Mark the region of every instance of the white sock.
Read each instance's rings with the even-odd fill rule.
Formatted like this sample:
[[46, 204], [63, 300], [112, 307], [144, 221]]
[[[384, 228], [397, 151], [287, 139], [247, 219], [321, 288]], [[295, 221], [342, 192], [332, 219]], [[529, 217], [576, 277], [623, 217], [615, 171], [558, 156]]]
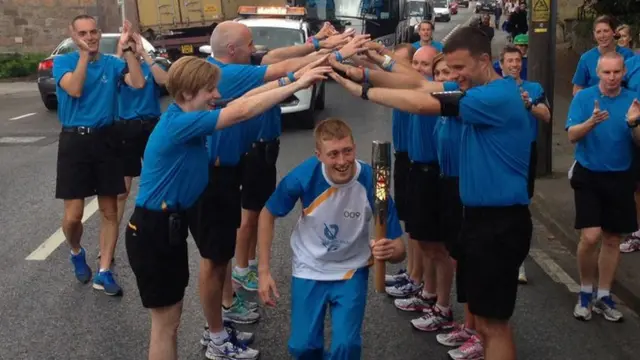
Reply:
[[597, 292], [597, 299], [602, 299], [604, 297], [610, 296], [610, 290], [604, 289], [598, 289]]
[[101, 268], [100, 267], [99, 272], [104, 272], [110, 270], [108, 269]]
[[432, 294], [428, 292], [425, 290], [423, 290], [422, 293], [423, 297], [427, 299], [432, 299], [436, 297], [437, 296], [436, 294]]
[[584, 293], [593, 293], [593, 285], [581, 285], [580, 287], [580, 291]]
[[450, 310], [450, 307], [446, 307], [436, 303], [436, 307], [444, 314], [448, 314]]
[[80, 254], [82, 251], [82, 249], [78, 250], [77, 254], [72, 248], [70, 251], [72, 255], [76, 256]]
[[249, 271], [249, 268], [241, 268], [237, 266], [236, 265], [235, 269], [238, 274], [242, 276], [246, 276]]
[[224, 329], [220, 331], [215, 333], [210, 331], [210, 337], [214, 344], [218, 345], [222, 345], [226, 342], [225, 341], [229, 336], [226, 330]]
[[634, 237], [640, 238], [640, 229], [636, 231], [631, 235]]
[[250, 259], [248, 263], [249, 265], [250, 266], [255, 267], [259, 264], [258, 263], [257, 259], [251, 259], [251, 261]]

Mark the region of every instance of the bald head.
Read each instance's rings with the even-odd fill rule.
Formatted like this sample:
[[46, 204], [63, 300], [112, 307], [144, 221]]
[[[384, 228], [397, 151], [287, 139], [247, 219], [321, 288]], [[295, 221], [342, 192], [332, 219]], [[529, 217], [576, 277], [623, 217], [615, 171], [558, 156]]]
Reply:
[[211, 35], [210, 41], [211, 49], [215, 57], [226, 62], [233, 63], [249, 63], [250, 55], [254, 51], [252, 37], [250, 30], [246, 25], [232, 21], [225, 21], [216, 26]]
[[423, 46], [415, 52], [413, 57], [412, 66], [415, 70], [419, 72], [424, 76], [432, 76], [432, 63], [434, 59], [438, 52], [434, 47], [430, 46]]

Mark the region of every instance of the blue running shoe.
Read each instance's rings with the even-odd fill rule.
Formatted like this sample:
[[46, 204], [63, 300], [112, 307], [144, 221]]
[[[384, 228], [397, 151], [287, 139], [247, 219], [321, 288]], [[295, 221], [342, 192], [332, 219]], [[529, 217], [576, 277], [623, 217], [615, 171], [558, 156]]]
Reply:
[[80, 253], [76, 255], [72, 253], [70, 257], [70, 260], [74, 268], [74, 273], [77, 280], [84, 284], [88, 283], [91, 279], [92, 275], [92, 270], [88, 265], [86, 261], [86, 254], [84, 248], [81, 248]]
[[111, 296], [115, 296], [122, 295], [122, 290], [120, 286], [116, 282], [111, 271], [109, 270], [99, 272], [94, 279], [93, 284], [93, 288], [97, 290], [102, 290], [106, 294]]

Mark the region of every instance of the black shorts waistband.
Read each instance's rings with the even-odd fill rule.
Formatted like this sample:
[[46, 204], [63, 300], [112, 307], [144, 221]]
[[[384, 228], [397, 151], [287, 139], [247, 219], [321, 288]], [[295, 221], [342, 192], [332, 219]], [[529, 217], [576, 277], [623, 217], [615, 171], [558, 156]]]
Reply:
[[109, 131], [114, 127], [111, 125], [106, 125], [108, 126], [98, 127], [76, 126], [67, 127], [63, 127], [61, 130], [62, 133], [72, 133], [82, 135], [101, 134]]
[[136, 206], [133, 213], [132, 218], [138, 221], [163, 221], [168, 220], [171, 214], [175, 214], [186, 215], [187, 210], [183, 210], [179, 211], [175, 210], [168, 210], [162, 211], [146, 209], [146, 208], [140, 206]]
[[158, 122], [159, 121], [159, 117], [140, 117], [142, 118], [127, 119], [121, 118], [115, 123], [119, 124], [154, 124]]

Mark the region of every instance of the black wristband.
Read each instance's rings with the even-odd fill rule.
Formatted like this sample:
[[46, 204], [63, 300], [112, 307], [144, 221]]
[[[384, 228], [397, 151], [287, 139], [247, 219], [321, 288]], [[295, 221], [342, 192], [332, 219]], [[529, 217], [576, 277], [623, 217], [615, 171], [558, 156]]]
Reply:
[[440, 104], [440, 116], [459, 116], [459, 103], [461, 99], [465, 94], [463, 91], [446, 91], [444, 92], [435, 92], [431, 94], [434, 97], [439, 100]]
[[368, 96], [368, 92], [371, 87], [372, 87], [370, 83], [365, 83], [362, 85], [362, 89], [361, 98], [365, 100], [369, 100]]

